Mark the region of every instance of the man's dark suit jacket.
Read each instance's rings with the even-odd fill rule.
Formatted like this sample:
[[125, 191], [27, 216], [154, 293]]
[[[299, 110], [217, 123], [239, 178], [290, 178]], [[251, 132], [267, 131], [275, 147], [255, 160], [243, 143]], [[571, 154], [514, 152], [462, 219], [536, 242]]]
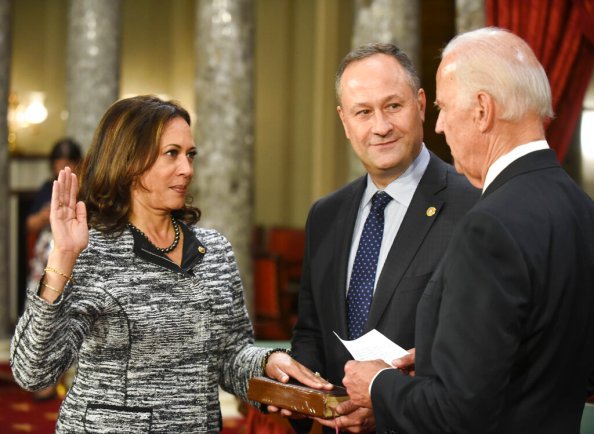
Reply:
[[[426, 284], [441, 258], [455, 226], [479, 197], [479, 192], [450, 166], [431, 153], [430, 162], [416, 190], [384, 265], [376, 287], [365, 332], [375, 328], [406, 349], [413, 347], [416, 306]], [[292, 341], [293, 354], [296, 359], [334, 384], [342, 384], [345, 362], [353, 358], [334, 334], [334, 330], [343, 339], [347, 339], [346, 300], [347, 267], [354, 228], [361, 199], [366, 187], [366, 175], [315, 203], [310, 211], [306, 228], [306, 247], [299, 299], [299, 314]], [[435, 208], [435, 213], [427, 212], [431, 207]]]
[[392, 369], [381, 371], [372, 385], [372, 398], [378, 432], [396, 433], [470, 433], [541, 434], [578, 433], [586, 394], [586, 385], [594, 366], [594, 204], [561, 168], [552, 149], [531, 153], [513, 162], [488, 187], [479, 203], [467, 214], [453, 236], [444, 258], [418, 304], [416, 334], [416, 377], [407, 377]]

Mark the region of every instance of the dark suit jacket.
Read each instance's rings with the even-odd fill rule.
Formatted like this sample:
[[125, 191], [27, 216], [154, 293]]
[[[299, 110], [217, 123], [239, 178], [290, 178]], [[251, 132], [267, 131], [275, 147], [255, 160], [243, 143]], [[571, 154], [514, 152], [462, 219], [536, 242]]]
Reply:
[[[431, 153], [430, 162], [417, 188], [385, 263], [377, 284], [365, 332], [375, 328], [406, 349], [414, 347], [414, 329], [416, 306], [428, 280], [442, 257], [454, 227], [479, 197], [479, 192], [450, 166]], [[298, 321], [294, 330], [292, 345], [294, 357], [312, 370], [317, 371], [334, 384], [342, 384], [345, 363], [352, 357], [332, 332], [337, 332], [343, 339], [347, 338], [346, 301], [346, 285], [348, 261], [354, 227], [361, 199], [366, 187], [366, 177], [364, 176], [314, 204], [309, 214], [306, 230], [306, 248], [300, 293]], [[435, 207], [436, 211], [431, 217], [426, 214], [429, 207]]]
[[552, 149], [528, 154], [509, 165], [486, 190], [481, 201], [467, 214], [453, 236], [442, 263], [431, 280], [418, 306], [416, 333], [416, 377], [407, 377], [394, 370], [382, 371], [373, 383], [372, 400], [379, 432], [418, 433], [496, 433], [515, 434], [578, 433], [586, 394], [586, 385], [594, 366], [594, 204], [560, 167]]

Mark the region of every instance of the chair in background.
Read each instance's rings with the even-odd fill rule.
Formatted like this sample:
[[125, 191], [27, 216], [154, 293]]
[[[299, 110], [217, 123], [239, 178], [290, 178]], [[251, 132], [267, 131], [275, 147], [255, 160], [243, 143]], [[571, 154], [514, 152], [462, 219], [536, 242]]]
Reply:
[[265, 253], [256, 253], [253, 258], [253, 275], [255, 302], [255, 318], [253, 322], [255, 338], [259, 340], [290, 340], [296, 318], [296, 311], [291, 307], [294, 303], [295, 294], [288, 291], [287, 275], [283, 267], [283, 262], [278, 256]]
[[267, 228], [255, 227], [252, 234], [252, 249], [255, 308], [254, 330], [256, 339], [269, 340], [290, 340], [297, 316], [297, 301], [302, 268], [305, 240], [305, 231], [300, 229], [281, 227], [273, 227]]
[[305, 232], [303, 229], [280, 227], [272, 227], [268, 229], [266, 236], [266, 252], [279, 256], [283, 262], [286, 269], [288, 279], [290, 284], [299, 284], [301, 275], [305, 244]]

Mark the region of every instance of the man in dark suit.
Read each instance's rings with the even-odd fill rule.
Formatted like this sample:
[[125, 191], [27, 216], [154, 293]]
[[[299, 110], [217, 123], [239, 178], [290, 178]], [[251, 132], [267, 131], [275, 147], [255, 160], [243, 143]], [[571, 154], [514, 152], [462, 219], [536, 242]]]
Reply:
[[[344, 365], [351, 357], [334, 332], [344, 339], [352, 339], [375, 328], [406, 349], [414, 347], [414, 328], [416, 307], [425, 285], [443, 254], [454, 227], [466, 212], [479, 199], [479, 192], [451, 167], [428, 150], [423, 143], [423, 123], [425, 114], [426, 98], [413, 64], [405, 54], [392, 44], [370, 44], [354, 50], [343, 59], [337, 73], [336, 86], [339, 105], [337, 109], [347, 137], [368, 174], [315, 203], [309, 213], [306, 230], [306, 247], [302, 280], [299, 297], [299, 313], [292, 342], [292, 350], [295, 358], [333, 383], [341, 384], [344, 373]], [[362, 321], [358, 332], [349, 331], [349, 296], [356, 254], [373, 197], [378, 190], [389, 194], [391, 198], [384, 211], [385, 220], [377, 264], [371, 267], [371, 304], [363, 308], [356, 304], [351, 305], [351, 312]], [[349, 408], [342, 417], [343, 429], [372, 432], [375, 426], [371, 409]], [[292, 422], [299, 432], [307, 432], [312, 422]]]
[[373, 406], [379, 433], [578, 433], [588, 384], [594, 365], [594, 202], [565, 174], [545, 140], [543, 123], [552, 116], [550, 87], [545, 72], [528, 45], [520, 38], [502, 29], [486, 28], [460, 35], [447, 44], [437, 74], [437, 106], [441, 109], [435, 130], [445, 134], [457, 167], [476, 186], [483, 187], [482, 199], [465, 217], [456, 230], [441, 263], [418, 304], [416, 331], [416, 376], [410, 376], [379, 361], [346, 363], [344, 381], [354, 405]]

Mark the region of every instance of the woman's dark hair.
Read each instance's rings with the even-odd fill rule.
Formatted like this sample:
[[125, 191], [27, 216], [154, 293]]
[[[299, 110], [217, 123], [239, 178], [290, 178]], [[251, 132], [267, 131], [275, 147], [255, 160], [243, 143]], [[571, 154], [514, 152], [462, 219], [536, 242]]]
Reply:
[[78, 162], [82, 161], [82, 153], [80, 145], [77, 142], [70, 138], [62, 138], [56, 142], [53, 146], [49, 156], [50, 163], [52, 166], [54, 162], [60, 159], [66, 159]]
[[[80, 181], [79, 200], [85, 201], [89, 226], [107, 234], [121, 233], [126, 226], [131, 209], [131, 189], [142, 175], [152, 167], [159, 154], [161, 136], [167, 123], [175, 118], [181, 118], [191, 125], [189, 113], [175, 101], [164, 101], [152, 95], [143, 95], [119, 100], [110, 106], [99, 123], [93, 141], [80, 170]], [[189, 224], [194, 224], [199, 220], [201, 213], [199, 209], [190, 205], [192, 198], [187, 195], [185, 207], [172, 212], [174, 216]]]

